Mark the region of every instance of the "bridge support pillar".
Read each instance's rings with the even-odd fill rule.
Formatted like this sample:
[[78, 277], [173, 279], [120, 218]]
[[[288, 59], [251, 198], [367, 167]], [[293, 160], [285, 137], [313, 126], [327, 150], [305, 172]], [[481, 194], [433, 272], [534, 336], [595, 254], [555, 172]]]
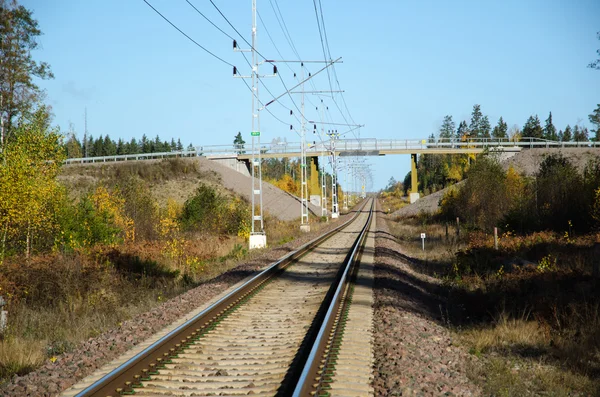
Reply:
[[316, 206], [321, 206], [321, 187], [319, 181], [319, 174], [318, 157], [311, 157], [310, 160], [310, 186], [309, 184], [310, 195], [309, 197], [310, 203]]
[[417, 153], [413, 153], [411, 156], [411, 190], [409, 196], [410, 202], [411, 204], [415, 202], [419, 199], [418, 187], [417, 166]]

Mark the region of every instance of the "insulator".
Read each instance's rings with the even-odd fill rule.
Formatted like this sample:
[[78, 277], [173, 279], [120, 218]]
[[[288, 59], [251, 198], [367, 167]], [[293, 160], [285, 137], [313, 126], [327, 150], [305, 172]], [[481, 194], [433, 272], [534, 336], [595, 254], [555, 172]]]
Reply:
[[296, 73], [294, 73], [294, 78], [296, 78]]
[[302, 61], [301, 63], [301, 67], [305, 66], [304, 65]]
[[233, 68], [233, 75], [236, 75], [237, 73], [237, 68], [235, 65]]
[[277, 67], [275, 64], [273, 67], [273, 74], [277, 74], [278, 70], [277, 71]]
[[314, 124], [314, 130], [318, 129], [317, 128], [316, 124]]
[[309, 77], [311, 77], [311, 73], [309, 71]]
[[234, 38], [233, 43], [233, 48], [236, 49], [237, 47], [237, 42]]
[[290, 126], [290, 130], [293, 130], [293, 126], [291, 124]]
[[292, 109], [291, 111], [290, 109], [290, 115], [294, 114], [293, 113]]

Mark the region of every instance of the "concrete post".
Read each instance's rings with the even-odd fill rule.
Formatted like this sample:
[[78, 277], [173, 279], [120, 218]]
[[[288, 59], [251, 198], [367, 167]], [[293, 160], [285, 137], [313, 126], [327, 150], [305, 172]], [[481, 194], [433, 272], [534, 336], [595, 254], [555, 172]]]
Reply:
[[498, 250], [498, 231], [497, 227], [494, 227], [494, 246], [495, 250]]
[[409, 198], [411, 204], [415, 202], [419, 199], [418, 187], [417, 166], [417, 154], [414, 152], [411, 156], [411, 190]]

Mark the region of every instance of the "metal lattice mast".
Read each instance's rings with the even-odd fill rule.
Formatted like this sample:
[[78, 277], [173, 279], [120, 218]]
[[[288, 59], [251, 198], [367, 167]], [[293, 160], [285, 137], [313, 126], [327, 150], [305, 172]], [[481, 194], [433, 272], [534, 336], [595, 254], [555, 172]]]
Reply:
[[348, 198], [350, 190], [348, 186], [348, 164], [346, 164], [345, 171], [344, 182], [344, 186], [346, 190], [346, 191], [344, 195], [344, 210], [348, 210]]
[[[320, 167], [321, 175], [321, 209], [322, 207], [321, 214], [323, 216], [327, 216], [327, 206], [326, 202], [327, 200], [326, 179], [324, 159], [324, 154], [321, 150], [321, 157], [324, 161], [320, 161], [321, 165]], [[322, 104], [320, 110], [321, 124], [322, 122], [321, 129], [321, 140], [323, 139], [324, 133], [324, 128], [323, 119], [324, 115], [323, 106]], [[322, 148], [325, 145], [321, 145]], [[320, 101], [323, 103], [323, 100]]]
[[301, 204], [301, 229], [305, 229], [308, 228], [309, 219], [308, 218], [308, 207], [307, 200], [308, 196], [307, 177], [306, 150], [306, 130], [305, 107], [304, 77], [304, 64], [301, 62], [301, 81], [303, 81], [301, 88], [301, 151]]
[[[252, 52], [251, 76], [243, 76], [237, 75], [237, 69], [235, 66], [233, 71], [234, 77], [245, 78], [251, 78], [252, 106], [252, 113], [251, 136], [252, 141], [251, 175], [251, 231], [249, 241], [249, 249], [266, 247], [266, 235], [264, 231], [263, 204], [262, 177], [262, 166], [260, 146], [260, 106], [258, 84], [261, 77], [259, 74], [258, 52], [256, 51], [257, 41], [257, 13], [256, 0], [252, 0], [252, 36], [251, 49], [238, 49], [236, 41], [234, 39], [233, 46], [234, 51], [247, 52]], [[276, 74], [276, 68], [274, 68], [274, 74]]]
[[329, 131], [331, 146], [332, 173], [332, 218], [338, 218], [339, 216], [338, 198], [337, 193], [337, 158], [335, 148], [335, 143], [338, 135], [337, 130], [333, 131]]

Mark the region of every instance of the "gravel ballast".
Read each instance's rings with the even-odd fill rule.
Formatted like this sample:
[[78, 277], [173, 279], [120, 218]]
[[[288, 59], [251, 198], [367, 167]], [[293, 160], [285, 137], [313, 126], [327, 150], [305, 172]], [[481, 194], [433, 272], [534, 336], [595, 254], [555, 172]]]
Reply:
[[5, 397], [40, 396], [55, 396], [104, 365], [118, 357], [162, 329], [237, 283], [321, 234], [333, 229], [352, 217], [354, 213], [350, 212], [317, 231], [311, 232], [293, 241], [279, 247], [268, 249], [257, 258], [241, 265], [179, 296], [167, 301], [144, 314], [124, 322], [118, 327], [108, 331], [79, 345], [74, 351], [58, 356], [55, 362], [48, 361], [40, 368], [24, 376], [16, 376], [0, 387], [0, 395]]
[[482, 393], [467, 377], [466, 372], [467, 363], [474, 358], [455, 345], [453, 335], [443, 324], [442, 314], [444, 305], [435, 294], [439, 284], [435, 279], [414, 271], [398, 254], [403, 251], [389, 231], [387, 221], [388, 217], [383, 214], [378, 202], [378, 215], [375, 248], [374, 316], [375, 350], [374, 388], [376, 396], [432, 396], [447, 395], [476, 396]]

